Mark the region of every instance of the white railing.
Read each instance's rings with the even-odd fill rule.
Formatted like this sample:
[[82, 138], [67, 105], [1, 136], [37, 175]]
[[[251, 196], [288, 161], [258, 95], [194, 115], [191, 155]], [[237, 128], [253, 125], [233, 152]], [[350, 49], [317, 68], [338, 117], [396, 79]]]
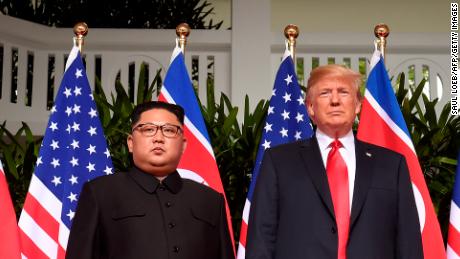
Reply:
[[[8, 129], [15, 131], [24, 120], [31, 127], [34, 134], [43, 134], [49, 115], [48, 107], [53, 98], [58, 87], [64, 70], [65, 59], [72, 46], [73, 29], [53, 28], [32, 23], [0, 14], [0, 46], [1, 70], [0, 122], [7, 120]], [[124, 87], [137, 86], [140, 65], [144, 62], [149, 66], [149, 81], [153, 80], [157, 70], [161, 68], [164, 77], [175, 42], [175, 30], [111, 29], [90, 29], [83, 51], [90, 84], [94, 87], [95, 78], [98, 76], [106, 93], [114, 92], [113, 86], [118, 74]], [[413, 69], [416, 76], [422, 75], [422, 70], [429, 74], [429, 87], [427, 91], [432, 99], [440, 96], [440, 107], [449, 100], [448, 89], [448, 47], [444, 46], [448, 41], [447, 34], [433, 34], [427, 35], [392, 35], [389, 39], [387, 65], [391, 76]], [[241, 64], [232, 64], [232, 35], [239, 32], [232, 30], [211, 31], [205, 30], [193, 30], [189, 38], [186, 53], [186, 62], [190, 71], [193, 63], [198, 66], [198, 77], [197, 81], [200, 99], [204, 102], [207, 73], [214, 73], [216, 96], [225, 93], [233, 100], [241, 100], [246, 93], [232, 86], [232, 66], [247, 66], [244, 61], [246, 57], [238, 59]], [[297, 60], [304, 63], [303, 77], [307, 78], [314, 60], [321, 64], [326, 64], [333, 59], [337, 63], [348, 63], [353, 69], [358, 70], [359, 64], [371, 56], [373, 49], [373, 35], [365, 34], [350, 34], [304, 33], [298, 38]], [[281, 33], [272, 33], [271, 40], [270, 61], [271, 70], [266, 73], [272, 83], [284, 49], [284, 38]], [[250, 95], [252, 104], [261, 99], [267, 99], [273, 85], [253, 85], [251, 91], [257, 93]], [[210, 62], [215, 63], [210, 72], [208, 67]], [[422, 78], [414, 78], [418, 83]]]

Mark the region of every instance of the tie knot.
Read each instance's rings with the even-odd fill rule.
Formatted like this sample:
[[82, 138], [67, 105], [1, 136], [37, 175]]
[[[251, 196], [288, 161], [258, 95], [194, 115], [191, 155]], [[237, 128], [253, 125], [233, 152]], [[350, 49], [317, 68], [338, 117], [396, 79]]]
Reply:
[[338, 139], [335, 139], [334, 141], [330, 143], [329, 147], [331, 147], [333, 149], [338, 149], [344, 146], [342, 144]]

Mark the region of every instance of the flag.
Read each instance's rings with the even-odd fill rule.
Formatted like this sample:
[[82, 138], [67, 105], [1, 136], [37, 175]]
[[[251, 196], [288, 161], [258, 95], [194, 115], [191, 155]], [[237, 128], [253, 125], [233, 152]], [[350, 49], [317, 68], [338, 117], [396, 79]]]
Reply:
[[[177, 104], [184, 108], [185, 112], [184, 129], [184, 135], [187, 140], [187, 147], [182, 156], [178, 167], [178, 171], [182, 177], [194, 180], [209, 186], [225, 196], [225, 194], [211, 144], [201, 112], [200, 107], [184, 62], [184, 57], [181, 49], [176, 45], [171, 58], [171, 62], [168, 70], [165, 76], [164, 82], [159, 95], [159, 100], [170, 103]], [[233, 233], [230, 212], [226, 203], [227, 220], [232, 242], [233, 244]]]
[[19, 235], [15, 212], [13, 206], [11, 198], [9, 192], [8, 186], [2, 165], [0, 160], [0, 223], [0, 258], [18, 259], [21, 258], [20, 250]]
[[239, 259], [244, 259], [249, 215], [252, 198], [264, 152], [268, 148], [282, 144], [310, 138], [313, 134], [313, 130], [306, 109], [303, 97], [299, 86], [290, 52], [286, 50], [276, 76], [267, 114], [263, 134], [259, 146], [251, 182], [243, 212], [240, 235], [240, 239], [237, 257]]
[[408, 165], [413, 190], [419, 217], [425, 259], [435, 259], [446, 258], [442, 237], [439, 225], [430, 196], [415, 150], [413, 143], [397, 101], [384, 64], [380, 52], [376, 49], [371, 61], [371, 69], [369, 74], [363, 102], [359, 126], [357, 136], [360, 140], [390, 149], [404, 155]]
[[[448, 230], [447, 253], [447, 259], [456, 259], [460, 258], [460, 164], [457, 164], [456, 176], [453, 190], [451, 206], [450, 213], [450, 222]], [[460, 152], [457, 161], [460, 162]]]
[[84, 183], [101, 175], [112, 174], [113, 168], [106, 141], [86, 74], [78, 48], [74, 46], [69, 56], [63, 78], [55, 100], [39, 153], [36, 164], [19, 222], [22, 253], [25, 257], [34, 259], [43, 258], [64, 258], [67, 242], [81, 189]]

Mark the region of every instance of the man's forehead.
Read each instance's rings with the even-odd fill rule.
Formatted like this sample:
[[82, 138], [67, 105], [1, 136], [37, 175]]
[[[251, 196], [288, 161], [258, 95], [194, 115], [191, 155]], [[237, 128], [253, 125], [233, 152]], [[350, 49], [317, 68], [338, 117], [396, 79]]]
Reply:
[[140, 117], [140, 121], [147, 120], [155, 119], [156, 121], [173, 122], [179, 122], [179, 121], [176, 115], [170, 111], [169, 111], [165, 109], [151, 109], [142, 113]]
[[335, 78], [325, 78], [317, 83], [316, 85], [315, 83], [315, 87], [323, 89], [324, 88], [353, 88], [353, 84], [348, 80], [339, 79]]

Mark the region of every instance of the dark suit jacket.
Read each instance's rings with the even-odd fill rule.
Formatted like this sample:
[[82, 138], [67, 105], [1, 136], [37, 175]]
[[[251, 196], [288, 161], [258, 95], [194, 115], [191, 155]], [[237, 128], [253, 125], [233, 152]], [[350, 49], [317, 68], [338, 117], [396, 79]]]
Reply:
[[[266, 150], [251, 205], [246, 252], [246, 258], [251, 259], [337, 259], [338, 242], [337, 229], [326, 173], [316, 138], [308, 140], [280, 146]], [[386, 149], [355, 140], [356, 164], [356, 173], [350, 221], [350, 231], [347, 252], [347, 259], [362, 259], [423, 258], [419, 221], [406, 162], [402, 155]]]
[[70, 259], [105, 258], [142, 259], [142, 258], [157, 259], [178, 258], [182, 259], [217, 258], [234, 258], [233, 251], [229, 235], [223, 195], [203, 185], [187, 179], [182, 179], [176, 171], [163, 180], [162, 184], [154, 177], [137, 169], [133, 168], [130, 172], [101, 177], [85, 184], [81, 194], [70, 234], [66, 258]]

